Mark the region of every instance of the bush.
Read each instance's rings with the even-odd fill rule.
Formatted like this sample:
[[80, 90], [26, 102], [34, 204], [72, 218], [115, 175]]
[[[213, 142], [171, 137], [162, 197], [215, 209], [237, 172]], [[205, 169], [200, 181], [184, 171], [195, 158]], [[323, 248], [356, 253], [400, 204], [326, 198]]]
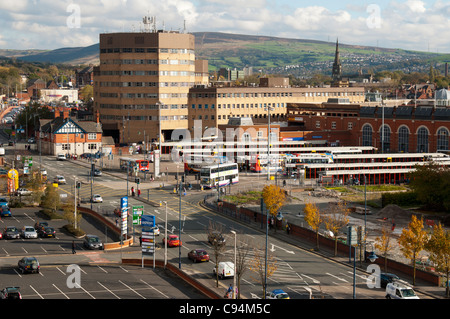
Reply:
[[414, 192], [401, 192], [397, 193], [386, 193], [382, 194], [382, 207], [384, 207], [390, 204], [392, 204], [400, 206], [411, 206], [422, 205], [422, 204], [417, 198], [417, 194]]
[[62, 227], [66, 230], [66, 231], [70, 233], [76, 237], [81, 237], [85, 235], [87, 234], [82, 230], [79, 228], [75, 229], [73, 225], [71, 224], [67, 224]]

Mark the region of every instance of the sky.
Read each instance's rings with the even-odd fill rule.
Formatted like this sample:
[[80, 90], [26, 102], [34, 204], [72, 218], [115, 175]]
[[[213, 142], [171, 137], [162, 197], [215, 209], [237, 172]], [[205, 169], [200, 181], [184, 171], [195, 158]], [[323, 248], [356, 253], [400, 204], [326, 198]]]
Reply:
[[156, 29], [175, 30], [193, 32], [218, 32], [268, 36], [327, 41], [356, 45], [365, 45], [440, 53], [450, 53], [450, 1], [435, 0], [343, 0], [339, 1], [309, 0], [128, 0], [0, 0], [0, 49], [56, 49], [64, 47], [74, 47], [87, 46], [98, 43], [100, 33], [142, 31], [143, 27], [143, 16], [156, 17]]

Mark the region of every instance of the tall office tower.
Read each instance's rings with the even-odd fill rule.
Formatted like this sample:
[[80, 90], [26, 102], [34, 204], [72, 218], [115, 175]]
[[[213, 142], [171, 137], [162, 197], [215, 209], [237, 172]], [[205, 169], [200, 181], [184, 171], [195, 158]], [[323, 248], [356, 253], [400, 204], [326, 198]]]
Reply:
[[161, 135], [161, 141], [169, 140], [174, 129], [183, 128], [188, 128], [188, 110], [187, 106], [189, 89], [199, 84], [207, 84], [207, 62], [195, 61], [194, 45], [195, 37], [191, 34], [169, 31], [148, 30], [144, 32], [120, 33], [110, 33], [100, 34], [100, 64], [94, 72], [94, 112], [99, 112], [100, 118], [105, 136], [113, 136], [116, 143], [132, 143], [141, 141], [158, 143]]

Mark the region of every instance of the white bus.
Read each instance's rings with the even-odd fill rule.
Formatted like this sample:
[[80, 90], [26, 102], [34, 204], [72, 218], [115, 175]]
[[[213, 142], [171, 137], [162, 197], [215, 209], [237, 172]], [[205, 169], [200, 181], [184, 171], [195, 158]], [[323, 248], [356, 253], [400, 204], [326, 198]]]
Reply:
[[201, 168], [200, 173], [200, 182], [203, 187], [209, 188], [213, 188], [217, 187], [217, 183], [221, 187], [226, 185], [238, 183], [239, 179], [238, 163], [227, 163], [226, 164], [222, 164], [206, 166]]

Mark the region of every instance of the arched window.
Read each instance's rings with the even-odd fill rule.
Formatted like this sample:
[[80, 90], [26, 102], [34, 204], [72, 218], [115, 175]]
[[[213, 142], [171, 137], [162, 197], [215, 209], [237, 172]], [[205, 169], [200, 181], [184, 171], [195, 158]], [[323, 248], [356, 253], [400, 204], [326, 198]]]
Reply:
[[409, 151], [409, 133], [410, 135], [409, 129], [405, 126], [401, 126], [403, 127], [400, 127], [398, 135], [398, 151], [401, 152], [405, 152], [405, 153]]
[[385, 125], [382, 127], [380, 127], [380, 145], [383, 153], [384, 152], [389, 152], [390, 148], [390, 137], [391, 131], [389, 126]]
[[420, 127], [417, 133], [417, 151], [420, 152], [428, 152], [428, 135], [429, 137], [428, 130], [424, 127]]
[[364, 125], [362, 131], [362, 146], [372, 146], [372, 127], [369, 125]]
[[449, 148], [449, 131], [445, 128], [440, 128], [437, 133], [437, 150], [448, 150]]
[[246, 144], [249, 144], [251, 141], [251, 136], [250, 134], [246, 132], [246, 134], [245, 132], [242, 136], [242, 142]]

